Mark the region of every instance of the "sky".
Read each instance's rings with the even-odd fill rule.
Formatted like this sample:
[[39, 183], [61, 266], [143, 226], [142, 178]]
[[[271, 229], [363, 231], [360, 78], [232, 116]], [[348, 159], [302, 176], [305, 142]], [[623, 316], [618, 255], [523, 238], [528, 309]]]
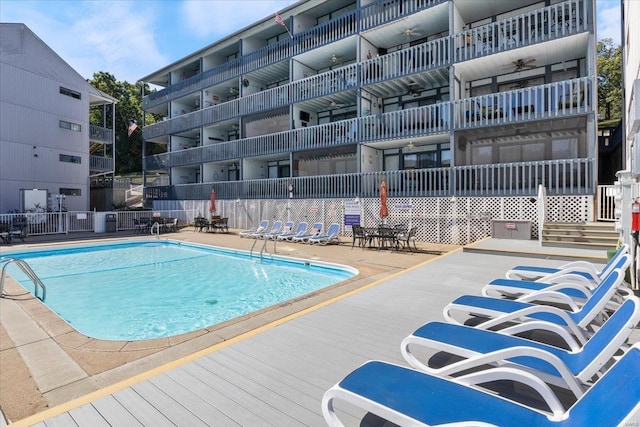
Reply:
[[[298, 0], [58, 0], [0, 0], [0, 23], [24, 23], [41, 39], [81, 75], [85, 78], [91, 78], [95, 72], [105, 71], [114, 75], [117, 80], [131, 83], [253, 23], [286, 8]], [[598, 39], [611, 38], [616, 45], [620, 45], [620, 0], [597, 0], [598, 25], [597, 32]]]

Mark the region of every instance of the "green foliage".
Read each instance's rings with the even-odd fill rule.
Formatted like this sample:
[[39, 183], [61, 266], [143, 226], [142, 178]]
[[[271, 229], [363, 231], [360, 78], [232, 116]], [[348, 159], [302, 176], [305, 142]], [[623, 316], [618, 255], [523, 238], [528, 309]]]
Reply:
[[[98, 72], [93, 74], [93, 78], [87, 80], [92, 86], [113, 97], [118, 101], [115, 109], [116, 157], [116, 174], [142, 172], [142, 119], [143, 115], [142, 102], [142, 83], [131, 84], [127, 82], [116, 81], [115, 76], [107, 72]], [[100, 126], [110, 127], [113, 119], [109, 110], [103, 124], [103, 112], [101, 107], [94, 107], [90, 113], [90, 123]], [[136, 119], [140, 127], [128, 138], [128, 123], [130, 119]], [[146, 124], [154, 123], [154, 118], [147, 116]], [[145, 94], [151, 93], [149, 87], [145, 85]], [[149, 154], [150, 150], [156, 147], [147, 147]]]
[[622, 117], [623, 106], [622, 83], [622, 47], [613, 45], [612, 39], [606, 38], [597, 42], [597, 56], [598, 88], [598, 112], [600, 120], [620, 120]]

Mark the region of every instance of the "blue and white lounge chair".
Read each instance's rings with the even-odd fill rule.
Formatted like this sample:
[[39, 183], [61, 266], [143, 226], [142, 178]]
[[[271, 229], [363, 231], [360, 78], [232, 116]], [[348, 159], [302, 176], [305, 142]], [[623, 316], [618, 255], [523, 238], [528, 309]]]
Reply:
[[[622, 254], [616, 258], [616, 263], [608, 263], [607, 273], [598, 279], [598, 283], [584, 282], [585, 278], [581, 276], [572, 275], [573, 278], [580, 278], [576, 281], [571, 279], [570, 276], [565, 276], [565, 280], [550, 283], [543, 281], [531, 281], [512, 279], [495, 279], [483, 287], [481, 293], [486, 296], [504, 296], [512, 298], [516, 298], [536, 292], [549, 291], [554, 291], [563, 293], [571, 297], [577, 301], [581, 301], [590, 297], [593, 291], [605, 276], [616, 268], [625, 271], [631, 263], [631, 256], [628, 254]], [[622, 286], [618, 289], [623, 296], [631, 293]]]
[[[636, 344], [566, 411], [552, 391], [544, 384], [518, 370], [507, 368], [496, 368], [455, 378], [446, 378], [379, 361], [366, 362], [325, 393], [322, 402], [323, 416], [330, 427], [344, 426], [334, 408], [334, 401], [342, 401], [376, 415], [400, 426], [492, 426], [511, 427], [534, 426], [544, 427], [597, 426], [619, 426], [637, 424], [640, 406], [640, 347]], [[525, 384], [537, 390], [550, 408], [549, 412], [533, 408], [475, 386], [486, 381], [495, 381], [503, 379]], [[340, 405], [352, 415], [356, 410]]]
[[339, 242], [339, 237], [338, 237], [340, 230], [340, 224], [336, 223], [332, 223], [328, 228], [326, 234], [322, 234], [315, 236], [309, 238], [307, 242], [311, 244], [316, 243], [322, 245], [326, 245], [333, 242]]
[[284, 226], [280, 228], [277, 232], [270, 232], [266, 234], [265, 233], [265, 237], [272, 240], [276, 240], [278, 236], [288, 233], [292, 231], [295, 223], [292, 221], [287, 221]]
[[311, 237], [318, 236], [322, 232], [323, 224], [321, 223], [314, 223], [308, 231], [304, 234], [297, 236], [292, 237], [290, 240], [293, 242], [301, 242], [306, 243]]
[[252, 237], [257, 233], [261, 233], [265, 231], [268, 228], [269, 224], [269, 220], [262, 220], [260, 224], [257, 228], [254, 228], [243, 231], [239, 233], [240, 238], [248, 237]]
[[[584, 391], [586, 383], [612, 360], [613, 356], [622, 348], [640, 319], [640, 299], [634, 296], [627, 299], [602, 325], [583, 346], [576, 342], [567, 342], [568, 349], [561, 348], [527, 339], [487, 330], [440, 322], [429, 322], [404, 339], [401, 345], [401, 351], [405, 359], [413, 367], [431, 373], [450, 376], [474, 368], [478, 368], [485, 365], [514, 366], [532, 373], [545, 382], [571, 390], [578, 399]], [[413, 354], [411, 348], [425, 348], [458, 356], [455, 362], [436, 368], [429, 366]]]
[[257, 239], [261, 239], [265, 237], [266, 235], [271, 233], [276, 234], [281, 230], [283, 223], [281, 220], [275, 220], [270, 230], [266, 226], [264, 230], [260, 230], [246, 236], [247, 237]]
[[468, 320], [472, 319], [478, 322], [474, 327], [482, 329], [502, 329], [510, 334], [517, 329], [521, 331], [546, 330], [561, 335], [568, 333], [574, 335], [583, 345], [594, 331], [594, 326], [599, 326], [605, 318], [604, 311], [616, 291], [623, 281], [623, 273], [617, 268], [607, 276], [582, 306], [578, 306], [571, 298], [564, 294], [560, 293], [553, 298], [566, 304], [571, 310], [567, 311], [555, 306], [527, 302], [528, 298], [535, 301], [540, 297], [536, 295], [526, 296], [519, 300], [502, 299], [473, 295], [464, 295], [457, 298], [444, 308], [443, 314], [447, 323], [463, 324], [464, 320], [458, 322], [458, 317]]
[[277, 240], [286, 241], [290, 241], [293, 237], [300, 236], [306, 233], [306, 230], [308, 226], [308, 222], [300, 222], [296, 228], [296, 229], [289, 232], [277, 236]]
[[592, 263], [585, 261], [578, 261], [570, 262], [555, 268], [548, 267], [526, 266], [516, 266], [506, 272], [506, 278], [535, 281], [543, 281], [547, 283], [553, 283], [559, 281], [566, 281], [568, 276], [580, 276], [595, 284], [599, 283], [602, 277], [606, 276], [609, 272], [616, 268], [620, 257], [629, 253], [629, 245], [623, 244], [605, 266], [600, 270]]

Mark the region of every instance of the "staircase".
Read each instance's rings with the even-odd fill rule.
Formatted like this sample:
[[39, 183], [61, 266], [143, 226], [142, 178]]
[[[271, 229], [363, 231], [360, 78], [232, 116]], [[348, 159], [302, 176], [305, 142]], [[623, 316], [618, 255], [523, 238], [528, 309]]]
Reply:
[[593, 222], [591, 223], [545, 223], [542, 232], [542, 246], [553, 247], [568, 247], [590, 249], [605, 249], [603, 250], [615, 249], [618, 243], [619, 235], [614, 228], [614, 223], [610, 222]]

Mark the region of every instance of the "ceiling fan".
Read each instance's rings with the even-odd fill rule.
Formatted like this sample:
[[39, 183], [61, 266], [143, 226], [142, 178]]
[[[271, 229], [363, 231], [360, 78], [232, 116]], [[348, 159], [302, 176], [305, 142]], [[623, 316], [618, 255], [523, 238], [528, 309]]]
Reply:
[[515, 61], [511, 61], [514, 67], [513, 72], [517, 72], [522, 71], [528, 69], [532, 69], [536, 67], [534, 63], [535, 63], [536, 59], [534, 58], [530, 58], [532, 59], [519, 59]]
[[412, 95], [415, 97], [420, 95], [423, 89], [418, 85], [414, 83], [413, 84], [409, 84], [407, 87], [407, 91], [406, 95]]
[[331, 101], [329, 105], [330, 108], [334, 109], [338, 108], [342, 108], [346, 106], [346, 104], [338, 103], [334, 102], [336, 101]]
[[412, 28], [407, 28], [400, 34], [406, 36], [408, 39], [412, 37], [413, 36], [420, 36], [422, 35], [420, 32], [416, 31]]
[[329, 59], [331, 63], [335, 65], [336, 64], [342, 61], [341, 57], [337, 56], [334, 53]]

